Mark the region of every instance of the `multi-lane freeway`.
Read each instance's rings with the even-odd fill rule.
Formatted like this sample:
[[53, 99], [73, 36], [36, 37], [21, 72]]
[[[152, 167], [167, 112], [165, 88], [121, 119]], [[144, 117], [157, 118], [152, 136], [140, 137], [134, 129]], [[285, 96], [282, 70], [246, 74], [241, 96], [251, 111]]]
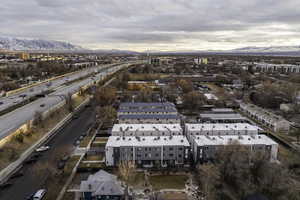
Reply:
[[69, 85], [65, 85], [61, 86], [54, 92], [42, 98], [36, 100], [31, 103], [19, 108], [0, 117], [0, 140], [4, 138], [24, 124], [28, 121], [32, 119], [36, 111], [45, 112], [66, 100], [61, 96], [65, 96], [69, 94], [73, 94], [79, 91], [80, 88], [84, 86], [93, 84], [96, 81], [100, 81], [106, 76], [111, 74], [121, 69], [128, 66], [133, 63], [127, 63], [125, 64], [116, 64], [102, 70], [95, 75], [73, 83]]
[[0, 100], [0, 112], [10, 107], [28, 99], [34, 96], [42, 93], [46, 91], [49, 91], [54, 90], [63, 85], [66, 83], [76, 80], [80, 78], [85, 77], [93, 73], [105, 70], [113, 64], [108, 64], [110, 65], [100, 65], [92, 67], [87, 68], [77, 72], [71, 73], [63, 77], [60, 77], [56, 79], [50, 81], [46, 81], [32, 87], [28, 88], [27, 88], [7, 97], [1, 97]]

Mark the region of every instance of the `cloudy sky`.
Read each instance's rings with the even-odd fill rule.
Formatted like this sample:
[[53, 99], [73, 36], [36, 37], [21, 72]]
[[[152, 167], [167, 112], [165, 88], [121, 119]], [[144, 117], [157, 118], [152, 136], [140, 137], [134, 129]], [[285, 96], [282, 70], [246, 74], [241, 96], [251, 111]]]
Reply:
[[0, 34], [25, 38], [36, 38], [66, 41], [92, 49], [126, 49], [142, 51], [153, 50], [223, 50], [249, 46], [261, 46], [300, 45], [300, 0], [294, 0], [1, 0], [0, 7]]

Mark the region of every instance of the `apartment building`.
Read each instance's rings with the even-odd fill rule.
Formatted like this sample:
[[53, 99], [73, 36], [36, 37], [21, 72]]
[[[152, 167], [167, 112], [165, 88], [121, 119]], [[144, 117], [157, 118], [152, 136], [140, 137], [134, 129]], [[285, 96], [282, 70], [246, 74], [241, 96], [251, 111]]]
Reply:
[[284, 73], [300, 73], [300, 65], [284, 64], [279, 64], [261, 63], [244, 63], [242, 64], [244, 69], [249, 70], [251, 69], [258, 72], [262, 72], [271, 73], [275, 72]]
[[271, 129], [276, 132], [277, 131], [284, 131], [288, 132], [290, 128], [290, 122], [286, 120], [282, 117], [274, 114], [262, 108], [252, 104], [248, 104], [242, 103], [240, 105], [240, 110], [252, 118], [258, 121], [264, 125], [265, 126]]
[[248, 119], [244, 117], [237, 113], [202, 113], [200, 114], [199, 115], [199, 121], [202, 123], [243, 123], [248, 121]]
[[172, 107], [167, 107], [169, 108], [139, 108], [127, 109], [129, 108], [123, 109], [119, 109], [117, 112], [117, 114], [118, 116], [123, 115], [148, 115], [146, 114], [153, 115], [177, 115], [178, 113], [176, 108]]
[[183, 131], [180, 125], [181, 124], [115, 124], [112, 129], [111, 135], [114, 136], [168, 136], [183, 135]]
[[[253, 152], [261, 152], [266, 154], [269, 158], [271, 162], [275, 162], [277, 160], [278, 144], [268, 137], [264, 135], [233, 135], [217, 136], [193, 135], [190, 139], [191, 145], [191, 149], [193, 156], [194, 162], [205, 162], [215, 159], [216, 154], [219, 150], [224, 151], [226, 146], [231, 145], [242, 145], [247, 148], [248, 148]], [[235, 146], [230, 146], [233, 147]]]
[[132, 114], [130, 115], [119, 115], [118, 118], [118, 123], [123, 124], [148, 124], [146, 123], [153, 124], [165, 124], [169, 123], [172, 124], [176, 124], [180, 123], [180, 117], [177, 115], [168, 115], [156, 114], [158, 115], [153, 114], [149, 114], [141, 115], [143, 114], [137, 115]]
[[185, 132], [188, 139], [191, 143], [191, 137], [194, 136], [202, 136], [200, 135], [209, 136], [218, 136], [237, 135], [257, 135], [262, 129], [256, 126], [246, 123], [227, 123], [223, 124], [217, 123], [219, 124], [209, 123], [203, 123], [201, 124], [185, 124]]
[[140, 102], [127, 102], [125, 103], [121, 103], [119, 107], [121, 109], [163, 109], [176, 108], [175, 104], [168, 102], [154, 102], [150, 103]]
[[110, 136], [105, 148], [106, 158], [106, 166], [116, 166], [122, 161], [133, 161], [137, 166], [142, 167], [180, 167], [188, 165], [189, 157], [189, 153], [190, 145], [185, 136], [144, 136], [140, 137], [128, 136], [124, 137], [114, 136]]

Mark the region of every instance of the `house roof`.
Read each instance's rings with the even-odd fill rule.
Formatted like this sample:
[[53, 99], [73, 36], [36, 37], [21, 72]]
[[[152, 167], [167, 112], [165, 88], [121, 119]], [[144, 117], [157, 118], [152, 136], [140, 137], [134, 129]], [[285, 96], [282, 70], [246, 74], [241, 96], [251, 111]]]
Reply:
[[118, 119], [180, 119], [178, 115], [153, 115], [143, 114], [139, 115], [135, 114], [130, 114], [128, 115], [119, 115]]
[[200, 123], [198, 124], [185, 124], [186, 130], [190, 132], [193, 131], [233, 131], [231, 130], [238, 131], [256, 131], [263, 130], [257, 126], [254, 126], [248, 123]]
[[112, 127], [112, 132], [124, 132], [147, 131], [152, 131], [169, 132], [167, 131], [174, 132], [182, 132], [182, 128], [181, 128], [180, 124], [114, 124], [113, 129]]
[[142, 136], [138, 137], [130, 136], [123, 137], [117, 136], [110, 136], [106, 145], [106, 147], [115, 147], [125, 146], [146, 147], [151, 147], [158, 146], [156, 147], [167, 146], [190, 146], [190, 145], [185, 136], [179, 135], [181, 136]]
[[121, 108], [117, 111], [120, 112], [177, 112], [177, 109], [172, 107], [162, 108], [155, 108], [149, 107], [151, 108], [136, 108], [132, 109], [128, 108]]
[[203, 113], [199, 115], [202, 118], [208, 118], [214, 120], [246, 120], [248, 119], [244, 117], [237, 113], [219, 113], [221, 114], [217, 113]]
[[249, 136], [245, 135], [241, 136], [235, 135], [228, 136], [230, 135], [222, 136], [212, 136], [196, 135], [198, 136], [194, 136], [193, 138], [195, 142], [198, 146], [208, 146], [223, 145], [227, 145], [235, 141], [239, 142], [239, 144], [244, 145], [277, 145], [277, 143], [270, 138], [265, 135], [261, 135]]
[[82, 181], [80, 185], [80, 191], [83, 192], [92, 192], [92, 196], [111, 195], [123, 195], [124, 191], [120, 183], [117, 179], [117, 177], [108, 173], [103, 170], [101, 170], [96, 173], [92, 175], [90, 175], [86, 181]]
[[145, 107], [149, 106], [154, 107], [163, 107], [168, 106], [175, 107], [175, 104], [168, 102], [153, 102], [149, 103], [143, 102], [125, 102], [120, 104], [120, 108], [129, 107]]

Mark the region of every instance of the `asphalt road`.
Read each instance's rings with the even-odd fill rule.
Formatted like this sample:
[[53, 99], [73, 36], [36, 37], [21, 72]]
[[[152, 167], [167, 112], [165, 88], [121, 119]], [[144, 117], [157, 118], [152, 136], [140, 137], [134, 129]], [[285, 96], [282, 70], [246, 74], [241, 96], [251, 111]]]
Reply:
[[94, 77], [90, 77], [67, 86], [66, 85], [61, 87], [54, 92], [43, 98], [41, 98], [33, 102], [15, 110], [0, 117], [0, 140], [4, 138], [17, 129], [22, 125], [28, 123], [26, 122], [32, 119], [36, 111], [42, 112], [42, 113], [47, 111], [66, 100], [62, 97], [71, 93], [72, 94], [76, 93], [83, 86], [92, 85], [96, 81], [102, 80], [103, 78], [120, 69], [129, 65], [129, 64], [122, 64], [114, 66], [110, 68], [106, 69], [100, 73], [96, 74]]
[[61, 130], [57, 134], [52, 140], [47, 143], [51, 148], [47, 151], [42, 153], [42, 155], [36, 163], [30, 164], [25, 164], [21, 170], [24, 174], [24, 176], [9, 180], [14, 184], [6, 189], [0, 189], [0, 200], [23, 200], [29, 195], [35, 192], [39, 189], [43, 188], [43, 184], [46, 177], [47, 179], [47, 174], [38, 174], [36, 168], [42, 165], [46, 165], [57, 166], [57, 160], [62, 157], [61, 153], [61, 149], [70, 153], [75, 149], [73, 145], [78, 138], [87, 131], [90, 126], [95, 122], [95, 111], [91, 108], [85, 108], [81, 112], [78, 119], [74, 119], [69, 123]]

